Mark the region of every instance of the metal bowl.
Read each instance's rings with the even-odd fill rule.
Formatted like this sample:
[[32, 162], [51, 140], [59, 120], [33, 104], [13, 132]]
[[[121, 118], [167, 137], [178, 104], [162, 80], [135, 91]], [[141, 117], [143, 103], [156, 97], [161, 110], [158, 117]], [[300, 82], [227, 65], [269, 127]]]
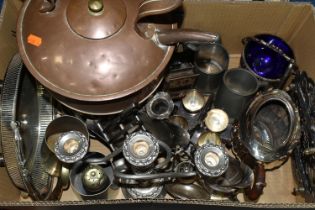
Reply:
[[254, 99], [240, 123], [240, 133], [241, 139], [253, 157], [260, 161], [269, 162], [283, 158], [291, 152], [298, 142], [300, 137], [300, 119], [298, 110], [287, 93], [281, 90], [273, 90], [257, 97]]

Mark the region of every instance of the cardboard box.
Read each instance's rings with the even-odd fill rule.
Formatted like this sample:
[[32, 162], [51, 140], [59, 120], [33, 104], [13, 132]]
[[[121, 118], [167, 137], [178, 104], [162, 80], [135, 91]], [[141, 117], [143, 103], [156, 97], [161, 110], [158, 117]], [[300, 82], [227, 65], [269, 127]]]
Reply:
[[[311, 5], [307, 4], [302, 4], [266, 2], [226, 2], [202, 0], [185, 0], [183, 9], [185, 13], [182, 27], [214, 32], [221, 33], [223, 44], [229, 52], [231, 59], [230, 67], [235, 67], [239, 66], [240, 55], [242, 51], [243, 47], [241, 39], [247, 36], [251, 36], [261, 33], [270, 33], [281, 37], [287, 41], [293, 49], [295, 53], [297, 62], [301, 70], [306, 71], [315, 79], [315, 24], [313, 11]], [[190, 209], [194, 208], [198, 209], [221, 208], [225, 207], [232, 208], [238, 207], [239, 208], [249, 207], [253, 208], [288, 207], [305, 207], [314, 208], [315, 204], [304, 204], [303, 199], [293, 196], [292, 192], [295, 185], [292, 173], [291, 163], [289, 162], [277, 170], [267, 174], [267, 185], [262, 196], [257, 203], [241, 202], [243, 203], [201, 201], [185, 201], [168, 199], [162, 200], [116, 200], [108, 201], [104, 200], [81, 202], [71, 189], [64, 193], [61, 202], [31, 202], [21, 197], [17, 189], [12, 185], [7, 176], [4, 169], [0, 169], [0, 205], [7, 209], [24, 206], [23, 209], [33, 208], [31, 207], [50, 209], [68, 208], [73, 205], [75, 208], [112, 209], [132, 209], [143, 208], [156, 209], [160, 208], [173, 209]], [[17, 10], [11, 3], [7, 3], [8, 10], [2, 22], [0, 30], [0, 53], [1, 57], [0, 64], [0, 68], [3, 76], [3, 71], [13, 53], [16, 51], [16, 45], [11, 33], [15, 25]], [[93, 150], [99, 150], [100, 146], [96, 143], [93, 143]], [[121, 199], [122, 195], [118, 194], [116, 199]], [[239, 199], [242, 200], [242, 194]]]
[[17, 50], [16, 42], [15, 37], [16, 25], [18, 13], [18, 5], [14, 2], [18, 2], [16, 1], [11, 0], [7, 0], [3, 2], [3, 6], [1, 11], [0, 12], [0, 44], [1, 42], [0, 49], [1, 54], [0, 63], [0, 78], [3, 78], [4, 74], [3, 68], [5, 70], [8, 64], [8, 63], [12, 56]]
[[[18, 1], [16, 0], [4, 0], [2, 8], [0, 11], [0, 70], [0, 76], [1, 80], [4, 77], [5, 71], [9, 62], [12, 57], [17, 51], [17, 46], [15, 37], [16, 25], [18, 14]], [[0, 190], [0, 201], [16, 200], [19, 196], [19, 192], [14, 186], [8, 176], [5, 168], [0, 168], [1, 185]], [[0, 154], [1, 152], [1, 143], [0, 145]]]

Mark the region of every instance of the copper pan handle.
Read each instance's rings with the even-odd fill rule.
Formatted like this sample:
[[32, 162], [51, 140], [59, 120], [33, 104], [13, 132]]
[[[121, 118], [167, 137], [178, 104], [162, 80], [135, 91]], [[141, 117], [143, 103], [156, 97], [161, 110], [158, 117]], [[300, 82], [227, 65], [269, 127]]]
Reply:
[[172, 29], [168, 30], [165, 30], [156, 32], [156, 36], [157, 42], [163, 45], [171, 45], [175, 44], [179, 42], [183, 43], [188, 42], [198, 42], [211, 43], [215, 43], [220, 41], [220, 36], [217, 34], [212, 33], [208, 32], [203, 32], [198, 30], [184, 29]]
[[172, 11], [176, 9], [182, 5], [183, 0], [146, 0], [142, 2], [139, 8], [139, 11], [137, 20], [138, 20], [145, 17], [155, 15], [164, 14]]

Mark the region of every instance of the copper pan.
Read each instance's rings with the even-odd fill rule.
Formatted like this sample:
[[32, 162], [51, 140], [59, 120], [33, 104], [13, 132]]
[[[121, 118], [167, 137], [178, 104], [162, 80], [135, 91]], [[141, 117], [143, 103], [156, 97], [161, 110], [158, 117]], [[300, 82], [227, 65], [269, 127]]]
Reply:
[[[158, 80], [170, 59], [174, 50], [173, 45], [179, 42], [195, 41], [214, 42], [219, 39], [218, 35], [191, 30], [179, 30], [176, 23], [156, 23], [138, 22], [149, 16], [166, 14], [182, 5], [182, 0], [48, 0], [26, 0], [20, 14], [17, 30], [17, 38], [20, 52], [24, 62], [31, 73], [41, 84], [58, 95], [57, 99], [68, 106], [82, 112], [107, 114], [119, 112], [126, 106], [116, 106], [118, 101], [126, 101], [130, 97], [129, 101], [135, 101], [134, 95], [139, 102], [150, 95], [139, 97], [145, 93], [150, 94], [158, 87], [145, 90], [148, 86], [155, 86], [150, 83]], [[108, 112], [106, 108], [94, 112], [95, 104], [110, 104], [112, 100], [114, 102]], [[80, 108], [92, 104], [91, 108]]]
[[144, 102], [147, 98], [153, 94], [162, 82], [162, 78], [158, 79], [160, 80], [155, 80], [146, 87], [132, 94], [122, 98], [114, 100], [98, 102], [82, 101], [74, 100], [52, 92], [51, 93], [55, 99], [56, 99], [62, 104], [71, 109], [84, 114], [91, 115], [106, 115], [115, 114], [119, 113], [128, 108], [132, 106], [132, 104], [140, 103]]

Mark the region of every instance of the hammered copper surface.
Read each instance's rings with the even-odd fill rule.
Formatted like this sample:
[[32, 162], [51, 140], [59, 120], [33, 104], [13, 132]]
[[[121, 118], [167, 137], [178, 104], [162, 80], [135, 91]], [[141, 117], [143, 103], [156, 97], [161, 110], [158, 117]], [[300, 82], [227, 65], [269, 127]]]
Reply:
[[[22, 9], [18, 25], [17, 33], [19, 48], [26, 65], [35, 78], [52, 91], [69, 98], [84, 101], [105, 101], [122, 98], [143, 88], [159, 77], [167, 64], [173, 52], [173, 47], [167, 47], [161, 48], [136, 29], [139, 11], [145, 17], [145, 8], [148, 8], [148, 14], [153, 14], [152, 7], [157, 1], [131, 0], [103, 0], [104, 6], [104, 12], [95, 16], [89, 12], [88, 0], [57, 0], [55, 9], [51, 12], [39, 13], [43, 0], [27, 0]], [[175, 28], [175, 24], [147, 24], [153, 26], [158, 30]], [[179, 1], [167, 1], [169, 5], [165, 8], [167, 12], [177, 6]], [[99, 27], [101, 20], [105, 20], [107, 16], [106, 25], [114, 24], [113, 28], [107, 28]], [[114, 6], [115, 15], [105, 11]], [[121, 26], [124, 14], [117, 13], [125, 10], [127, 16]], [[108, 38], [94, 40], [104, 36]], [[116, 18], [114, 22], [111, 18]]]
[[85, 114], [94, 115], [102, 115], [115, 114], [120, 112], [132, 106], [132, 104], [141, 103], [146, 100], [149, 96], [153, 94], [162, 82], [161, 78], [157, 79], [159, 80], [155, 80], [145, 87], [138, 91], [132, 94], [122, 98], [114, 100], [98, 102], [80, 101], [64, 97], [56, 93], [52, 93], [53, 97], [61, 103], [71, 109]]

